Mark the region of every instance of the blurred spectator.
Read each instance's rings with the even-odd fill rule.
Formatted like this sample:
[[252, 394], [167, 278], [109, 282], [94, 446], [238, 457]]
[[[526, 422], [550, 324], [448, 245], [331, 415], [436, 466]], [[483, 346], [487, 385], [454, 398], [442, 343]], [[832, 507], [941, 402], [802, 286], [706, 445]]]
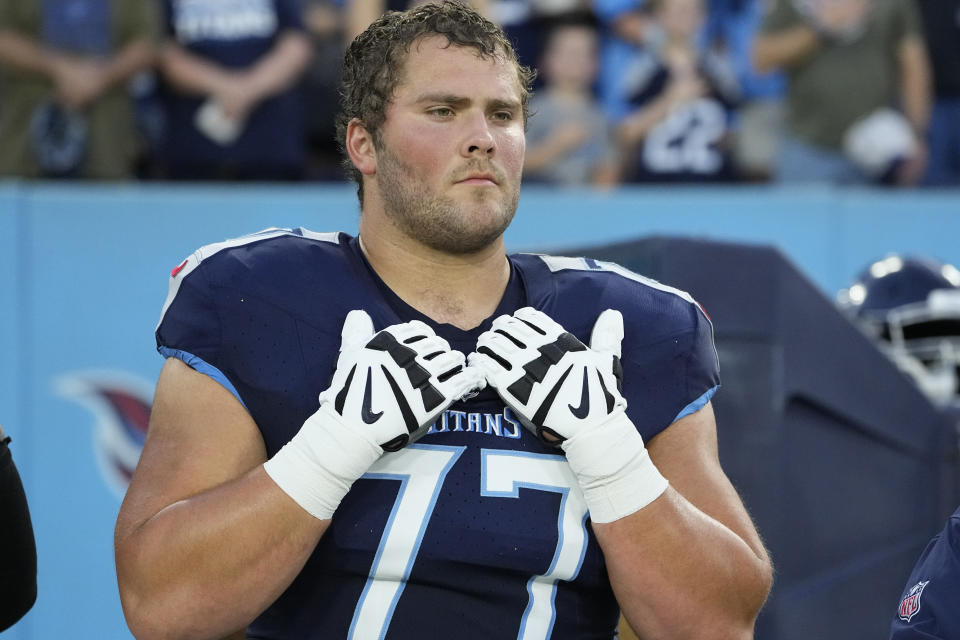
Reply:
[[927, 140], [929, 145], [930, 159], [924, 184], [940, 186], [948, 185], [955, 186], [960, 185], [960, 0], [919, 0], [933, 74], [934, 102]]
[[34, 604], [37, 594], [37, 560], [35, 540], [28, 506], [20, 477], [8, 447], [10, 441], [0, 426], [0, 524], [0, 551], [4, 555], [0, 565], [0, 631], [7, 629], [24, 616]]
[[297, 85], [309, 61], [311, 49], [299, 0], [163, 0], [168, 38], [161, 50], [160, 67], [165, 84], [168, 130], [165, 157], [167, 178], [184, 180], [295, 180], [303, 178], [306, 159], [303, 103]]
[[524, 167], [524, 179], [567, 186], [610, 186], [617, 182], [617, 157], [610, 136], [610, 125], [592, 93], [597, 70], [598, 40], [595, 26], [585, 19], [577, 21], [561, 21], [549, 31], [539, 67], [544, 83], [543, 88], [533, 94], [530, 105], [531, 113], [527, 134], [527, 148]]
[[861, 183], [886, 182], [904, 186], [917, 183], [926, 163], [925, 136], [929, 118], [930, 104], [929, 68], [914, 0], [774, 0], [773, 8], [765, 18], [754, 48], [754, 60], [759, 71], [782, 68], [788, 77], [788, 113], [777, 168], [777, 179], [786, 182], [826, 181], [836, 183]]
[[0, 5], [0, 68], [3, 90], [0, 100], [0, 175], [27, 177], [72, 177], [102, 179], [124, 179], [132, 176], [138, 152], [132, 105], [126, 81], [152, 63], [158, 23], [151, 0], [1, 0]]
[[786, 86], [784, 75], [778, 71], [759, 72], [753, 68], [751, 50], [763, 16], [764, 9], [768, 4], [766, 0], [710, 0], [705, 39], [709, 46], [724, 52], [733, 66], [741, 92], [741, 99], [736, 110], [731, 148], [737, 179], [753, 182], [765, 182], [772, 179], [780, 134], [783, 125], [784, 101]]
[[648, 36], [652, 44], [656, 44], [660, 32], [644, 7], [644, 0], [594, 0], [594, 10], [604, 30], [599, 69], [598, 84], [601, 103], [608, 116], [614, 121], [618, 121], [630, 111], [630, 106], [622, 88], [622, 81], [625, 70], [635, 63]]
[[341, 157], [336, 140], [335, 118], [339, 107], [339, 87], [344, 49], [344, 13], [341, 0], [306, 0], [304, 8], [306, 26], [312, 41], [313, 49], [311, 60], [304, 76], [303, 95], [305, 101], [308, 148], [307, 178], [313, 180], [345, 180], [341, 165]]
[[[532, 67], [538, 63], [546, 44], [546, 40], [554, 22], [566, 20], [585, 13], [593, 14], [590, 0], [487, 0], [489, 18], [501, 25], [513, 45], [521, 64]], [[539, 76], [533, 88], [539, 88]]]
[[732, 110], [738, 97], [738, 89], [732, 67], [712, 50], [702, 51], [696, 41], [705, 20], [703, 0], [650, 0], [648, 4], [660, 34], [657, 41], [647, 40], [642, 53], [631, 67], [625, 70], [621, 85], [632, 109], [618, 124], [618, 138], [623, 146], [624, 180], [633, 182], [668, 181], [701, 182], [726, 181], [734, 178], [729, 150], [729, 128]]

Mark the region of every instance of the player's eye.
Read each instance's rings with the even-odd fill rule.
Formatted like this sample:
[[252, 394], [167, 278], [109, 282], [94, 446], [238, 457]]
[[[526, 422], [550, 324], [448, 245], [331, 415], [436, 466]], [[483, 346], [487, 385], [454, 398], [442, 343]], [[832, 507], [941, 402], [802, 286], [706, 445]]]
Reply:
[[514, 116], [513, 112], [509, 111], [498, 111], [493, 113], [492, 117], [495, 120], [507, 122], [513, 120]]
[[454, 113], [453, 109], [449, 107], [442, 106], [440, 107], [434, 107], [428, 110], [428, 114], [438, 117], [443, 117], [443, 118], [452, 116]]

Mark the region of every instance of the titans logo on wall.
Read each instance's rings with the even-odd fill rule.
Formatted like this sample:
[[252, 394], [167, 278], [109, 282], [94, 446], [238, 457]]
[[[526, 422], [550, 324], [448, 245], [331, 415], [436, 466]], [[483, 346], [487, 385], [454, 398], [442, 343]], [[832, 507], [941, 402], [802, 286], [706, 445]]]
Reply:
[[76, 372], [62, 376], [56, 380], [55, 386], [58, 393], [87, 407], [96, 418], [93, 432], [94, 450], [105, 482], [120, 498], [124, 495], [138, 461], [144, 443], [152, 403], [153, 385], [135, 376], [126, 373]]

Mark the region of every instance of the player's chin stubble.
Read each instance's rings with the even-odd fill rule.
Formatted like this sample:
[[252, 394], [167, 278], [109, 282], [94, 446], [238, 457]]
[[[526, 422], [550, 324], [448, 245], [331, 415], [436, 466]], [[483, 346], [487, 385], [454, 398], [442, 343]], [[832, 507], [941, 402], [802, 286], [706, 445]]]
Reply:
[[386, 211], [400, 230], [432, 249], [453, 254], [471, 254], [484, 249], [502, 235], [512, 220], [518, 205], [519, 192], [508, 193], [498, 200], [492, 199], [481, 189], [476, 190], [472, 199], [475, 206], [463, 205], [450, 198], [431, 193], [426, 186], [417, 179], [409, 167], [388, 151], [382, 151], [378, 165], [378, 183]]

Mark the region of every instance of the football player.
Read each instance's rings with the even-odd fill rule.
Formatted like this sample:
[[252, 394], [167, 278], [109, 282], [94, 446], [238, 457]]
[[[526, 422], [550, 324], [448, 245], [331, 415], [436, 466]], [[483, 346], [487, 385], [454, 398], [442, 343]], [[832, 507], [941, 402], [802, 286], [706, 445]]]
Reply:
[[[930, 257], [890, 254], [868, 265], [853, 284], [838, 294], [839, 306], [918, 387], [934, 405], [956, 418], [960, 416], [960, 271], [953, 265]], [[960, 508], [947, 521], [943, 529], [928, 543], [907, 580], [891, 625], [891, 640], [922, 639], [946, 639], [960, 637], [960, 617], [957, 613], [956, 595], [960, 589]]]
[[384, 15], [353, 41], [346, 53], [338, 135], [357, 183], [361, 207], [359, 235], [276, 229], [202, 248], [174, 270], [156, 336], [164, 363], [144, 451], [117, 520], [116, 555], [120, 593], [129, 625], [137, 637], [370, 638], [612, 638], [621, 612], [641, 637], [748, 639], [771, 582], [771, 564], [752, 522], [718, 462], [711, 398], [720, 383], [709, 318], [688, 295], [608, 264], [588, 260], [505, 254], [503, 235], [517, 208], [531, 72], [519, 65], [504, 32], [461, 3], [447, 2]]
[[960, 508], [947, 521], [942, 531], [934, 536], [922, 553], [909, 577], [891, 624], [890, 640], [949, 640], [960, 637], [960, 614], [957, 607], [957, 595], [960, 590]]

